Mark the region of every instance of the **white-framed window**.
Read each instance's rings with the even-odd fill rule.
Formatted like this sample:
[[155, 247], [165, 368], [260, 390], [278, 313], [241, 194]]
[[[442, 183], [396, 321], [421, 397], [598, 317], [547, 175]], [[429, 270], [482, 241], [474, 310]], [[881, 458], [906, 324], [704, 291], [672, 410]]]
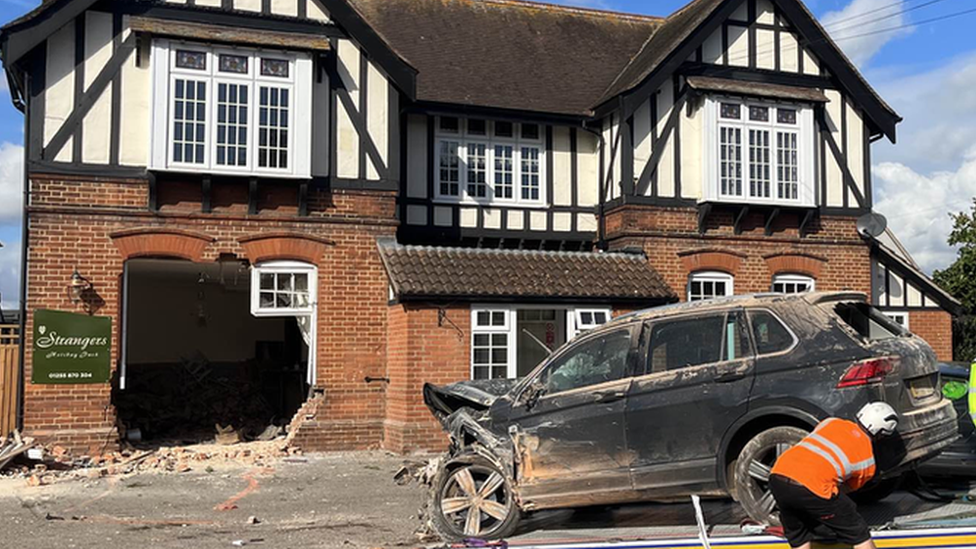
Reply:
[[311, 153], [311, 59], [306, 53], [215, 46], [166, 40], [153, 40], [153, 88], [152, 169], [299, 178], [310, 177]]
[[710, 299], [734, 295], [733, 277], [726, 273], [710, 271], [692, 273], [689, 277], [687, 291], [688, 301], [694, 301]]
[[812, 108], [808, 105], [717, 96], [706, 98], [703, 163], [706, 185], [704, 196], [706, 200], [732, 202], [766, 204], [814, 205], [815, 152]]
[[809, 276], [797, 274], [778, 274], [773, 276], [771, 288], [771, 291], [776, 293], [793, 294], [807, 292], [815, 290], [815, 280]]
[[514, 367], [514, 338], [512, 332], [513, 323], [510, 309], [483, 309], [472, 309], [471, 370], [471, 378], [476, 380], [483, 379], [495, 379], [513, 377], [512, 371]]
[[301, 262], [285, 261], [275, 261], [260, 264], [252, 268], [251, 299], [251, 313], [256, 316], [290, 316], [313, 313], [316, 300], [316, 292], [317, 270], [315, 266]]
[[317, 373], [316, 367], [317, 339], [317, 284], [318, 276], [317, 267], [311, 264], [294, 261], [268, 261], [254, 266], [251, 270], [251, 293], [250, 306], [252, 315], [256, 317], [294, 317], [307, 347], [307, 364], [306, 381], [310, 384], [315, 384]]
[[546, 199], [544, 191], [545, 152], [541, 125], [533, 123], [520, 123], [448, 116], [438, 116], [435, 120], [436, 145], [435, 198], [442, 202], [503, 203], [543, 205]]
[[909, 323], [909, 313], [906, 311], [882, 311], [882, 313], [907, 330], [911, 329], [910, 328]]
[[492, 304], [476, 304], [471, 307], [471, 378], [477, 379], [516, 378], [519, 374], [519, 345], [539, 346], [539, 342], [534, 337], [520, 337], [520, 326], [525, 327], [525, 322], [547, 322], [566, 330], [554, 336], [554, 345], [540, 336], [543, 345], [549, 345], [551, 350], [564, 342], [571, 340], [584, 331], [595, 328], [610, 321], [612, 317], [610, 308], [594, 306], [582, 307], [527, 304], [512, 305]]

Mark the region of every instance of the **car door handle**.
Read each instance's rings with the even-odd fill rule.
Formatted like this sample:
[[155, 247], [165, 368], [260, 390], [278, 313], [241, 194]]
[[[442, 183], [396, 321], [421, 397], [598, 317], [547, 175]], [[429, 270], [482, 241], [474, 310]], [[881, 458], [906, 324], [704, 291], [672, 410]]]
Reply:
[[626, 396], [624, 391], [606, 391], [602, 392], [596, 393], [596, 397], [595, 402], [600, 403], [608, 403], [617, 401], [622, 399]]
[[745, 378], [746, 374], [743, 372], [728, 372], [716, 376], [714, 379], [714, 383], [727, 383], [737, 381]]

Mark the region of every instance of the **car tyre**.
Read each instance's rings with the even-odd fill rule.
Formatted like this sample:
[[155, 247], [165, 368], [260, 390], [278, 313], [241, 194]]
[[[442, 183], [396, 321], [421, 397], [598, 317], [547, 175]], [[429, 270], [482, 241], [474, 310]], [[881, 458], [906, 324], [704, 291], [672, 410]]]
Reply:
[[736, 498], [750, 518], [761, 523], [776, 525], [780, 524], [775, 502], [768, 485], [770, 472], [776, 459], [784, 452], [804, 438], [809, 433], [801, 428], [789, 426], [780, 426], [763, 431], [754, 436], [741, 450], [737, 459], [734, 478], [734, 491]]
[[[510, 480], [498, 466], [482, 456], [472, 454], [456, 458], [443, 466], [432, 483], [428, 507], [430, 524], [438, 535], [446, 541], [457, 541], [467, 539], [493, 540], [508, 537], [515, 532], [521, 517], [521, 512], [515, 499]], [[471, 513], [476, 510], [477, 516]]]

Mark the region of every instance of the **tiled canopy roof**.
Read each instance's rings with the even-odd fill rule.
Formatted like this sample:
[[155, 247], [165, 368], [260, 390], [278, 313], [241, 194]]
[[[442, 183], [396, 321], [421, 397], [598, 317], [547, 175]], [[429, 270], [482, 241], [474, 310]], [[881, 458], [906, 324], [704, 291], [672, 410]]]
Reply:
[[642, 255], [622, 253], [590, 253], [407, 246], [384, 240], [379, 242], [379, 251], [395, 294], [401, 300], [425, 298], [480, 299], [502, 299], [511, 298], [545, 300], [561, 299], [623, 301], [647, 304], [671, 302], [678, 298]]

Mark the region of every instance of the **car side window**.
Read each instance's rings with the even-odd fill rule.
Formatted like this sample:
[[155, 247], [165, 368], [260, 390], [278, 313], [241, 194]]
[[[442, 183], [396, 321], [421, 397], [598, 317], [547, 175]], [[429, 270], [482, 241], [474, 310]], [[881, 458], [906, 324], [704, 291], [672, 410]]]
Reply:
[[628, 359], [631, 346], [631, 332], [627, 328], [606, 333], [587, 339], [568, 351], [546, 370], [543, 380], [546, 394], [552, 394], [624, 378], [627, 374]]
[[648, 373], [656, 373], [720, 361], [723, 353], [723, 341], [725, 321], [725, 314], [655, 322], [652, 327], [648, 352]]
[[749, 312], [750, 321], [755, 342], [757, 354], [762, 355], [780, 352], [788, 349], [793, 345], [794, 337], [778, 318], [766, 311], [755, 310]]

